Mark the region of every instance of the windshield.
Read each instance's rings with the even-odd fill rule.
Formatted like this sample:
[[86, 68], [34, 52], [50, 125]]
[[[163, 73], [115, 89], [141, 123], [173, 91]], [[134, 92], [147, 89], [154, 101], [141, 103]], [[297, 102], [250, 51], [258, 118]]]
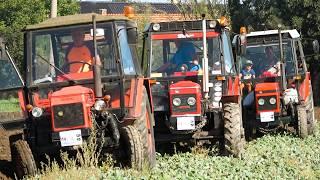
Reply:
[[[281, 72], [280, 67], [280, 55], [279, 44], [275, 43], [276, 44], [253, 45], [248, 45], [246, 51], [246, 55], [240, 58], [240, 66], [241, 72], [248, 71], [248, 69], [252, 69], [255, 73], [255, 77], [276, 76], [280, 76]], [[295, 75], [295, 63], [292, 52], [292, 47], [290, 42], [283, 42], [283, 48], [284, 60], [286, 67], [286, 75]]]
[[[152, 41], [151, 66], [151, 76], [155, 77], [165, 75], [172, 75], [176, 72], [187, 71], [201, 71], [203, 55], [203, 43], [202, 32], [188, 32], [187, 34], [175, 33], [157, 34], [152, 34]], [[207, 32], [207, 38], [208, 60], [209, 70], [210, 74], [221, 74], [221, 56], [227, 51], [223, 51], [224, 46], [222, 47], [221, 41], [218, 33], [214, 32]], [[230, 54], [225, 56], [229, 59], [232, 58]], [[228, 67], [229, 72], [231, 67]], [[230, 64], [232, 62], [230, 59]]]
[[[34, 84], [49, 82], [64, 81], [70, 79], [76, 80], [79, 79], [90, 79], [93, 77], [92, 66], [94, 64], [95, 58], [93, 42], [93, 32], [92, 25], [86, 25], [82, 26], [72, 27], [41, 31], [32, 34], [32, 79]], [[102, 24], [97, 24], [97, 28], [96, 35], [98, 56], [102, 64], [102, 76], [114, 75], [118, 75], [115, 57], [115, 48], [114, 37], [111, 23], [104, 23]]]

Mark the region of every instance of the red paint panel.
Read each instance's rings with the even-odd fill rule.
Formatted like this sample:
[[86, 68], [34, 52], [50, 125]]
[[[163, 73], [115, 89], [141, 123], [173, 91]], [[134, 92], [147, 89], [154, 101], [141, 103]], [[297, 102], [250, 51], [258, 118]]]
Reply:
[[306, 75], [305, 79], [304, 79], [299, 88], [299, 93], [301, 100], [306, 101], [309, 95], [310, 95], [310, 90], [311, 92], [310, 87], [311, 87], [310, 82], [310, 72], [307, 72]]
[[[191, 32], [184, 35], [180, 32], [179, 33], [175, 33], [161, 34], [152, 34], [151, 38], [155, 40], [160, 40], [171, 39], [175, 39], [192, 38], [201, 38], [203, 37], [203, 33], [201, 32]], [[212, 37], [216, 37], [219, 36], [219, 33], [215, 32], [207, 32], [207, 34], [206, 34], [208, 38]]]
[[[257, 115], [261, 113], [259, 112], [268, 112], [272, 111], [278, 113], [280, 113], [280, 90], [279, 83], [275, 82], [277, 83], [260, 83], [256, 84], [255, 89], [255, 99], [257, 112], [256, 113]], [[275, 96], [276, 98], [277, 103], [276, 105], [276, 109], [270, 110], [262, 110], [258, 111], [258, 99], [262, 97], [269, 97], [271, 96]]]

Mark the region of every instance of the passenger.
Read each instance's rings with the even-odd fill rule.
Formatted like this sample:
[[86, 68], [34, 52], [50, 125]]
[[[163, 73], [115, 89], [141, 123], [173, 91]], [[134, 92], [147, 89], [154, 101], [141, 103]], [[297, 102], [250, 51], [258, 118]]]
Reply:
[[71, 46], [69, 46], [66, 52], [66, 64], [69, 64], [69, 72], [72, 73], [87, 72], [92, 70], [91, 67], [92, 63], [93, 65], [94, 55], [94, 49], [92, 44], [88, 44], [84, 42], [85, 34], [82, 32], [77, 30], [71, 33], [73, 41], [73, 42]]
[[255, 74], [256, 74], [254, 70], [253, 71], [252, 66], [253, 64], [251, 60], [247, 60], [245, 64], [245, 67], [242, 71], [241, 69], [240, 76], [239, 78], [242, 79], [250, 79], [255, 78]]
[[[242, 70], [241, 71], [239, 77], [241, 79], [248, 80], [246, 79], [251, 79], [255, 78], [255, 72], [252, 68], [253, 63], [252, 62], [251, 60], [247, 60], [245, 64], [245, 68]], [[249, 82], [245, 82], [241, 83], [241, 91], [245, 90], [244, 93], [245, 94], [247, 94], [251, 92], [252, 90], [252, 83], [250, 80]]]

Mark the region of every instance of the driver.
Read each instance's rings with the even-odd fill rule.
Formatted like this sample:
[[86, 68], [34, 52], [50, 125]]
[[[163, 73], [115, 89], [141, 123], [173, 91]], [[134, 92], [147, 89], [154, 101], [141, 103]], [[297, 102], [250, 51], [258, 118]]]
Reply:
[[68, 47], [66, 55], [66, 63], [69, 64], [69, 72], [71, 73], [75, 73], [86, 72], [91, 71], [91, 65], [93, 64], [94, 54], [94, 49], [92, 44], [89, 44], [84, 42], [85, 34], [78, 30], [76, 30], [71, 33], [72, 37], [73, 43]]
[[265, 52], [267, 60], [268, 66], [265, 68], [266, 72], [267, 72], [272, 75], [278, 75], [279, 77], [280, 73], [280, 62], [276, 56], [275, 54], [272, 46], [269, 46], [265, 48]]
[[186, 65], [186, 66], [190, 71], [190, 69], [194, 69], [194, 71], [199, 70], [197, 65], [197, 69], [193, 63], [196, 58], [196, 51], [194, 46], [193, 43], [183, 39], [182, 39], [180, 40], [175, 41], [177, 49], [178, 49], [173, 57], [170, 62], [167, 63], [161, 66], [157, 71], [159, 72], [163, 72], [167, 71], [171, 68], [172, 71], [179, 71], [182, 66], [182, 65]]

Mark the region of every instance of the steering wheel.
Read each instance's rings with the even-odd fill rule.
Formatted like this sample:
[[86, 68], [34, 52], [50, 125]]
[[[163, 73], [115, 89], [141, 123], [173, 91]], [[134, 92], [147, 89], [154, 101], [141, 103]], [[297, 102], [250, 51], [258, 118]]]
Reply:
[[92, 65], [90, 63], [83, 61], [73, 61], [71, 62], [67, 62], [62, 66], [62, 70], [65, 72], [68, 72], [69, 70], [70, 65], [75, 64], [82, 64], [82, 68], [81, 68], [80, 72], [85, 72], [83, 71], [86, 64], [87, 65], [88, 65], [90, 70], [92, 70]]

